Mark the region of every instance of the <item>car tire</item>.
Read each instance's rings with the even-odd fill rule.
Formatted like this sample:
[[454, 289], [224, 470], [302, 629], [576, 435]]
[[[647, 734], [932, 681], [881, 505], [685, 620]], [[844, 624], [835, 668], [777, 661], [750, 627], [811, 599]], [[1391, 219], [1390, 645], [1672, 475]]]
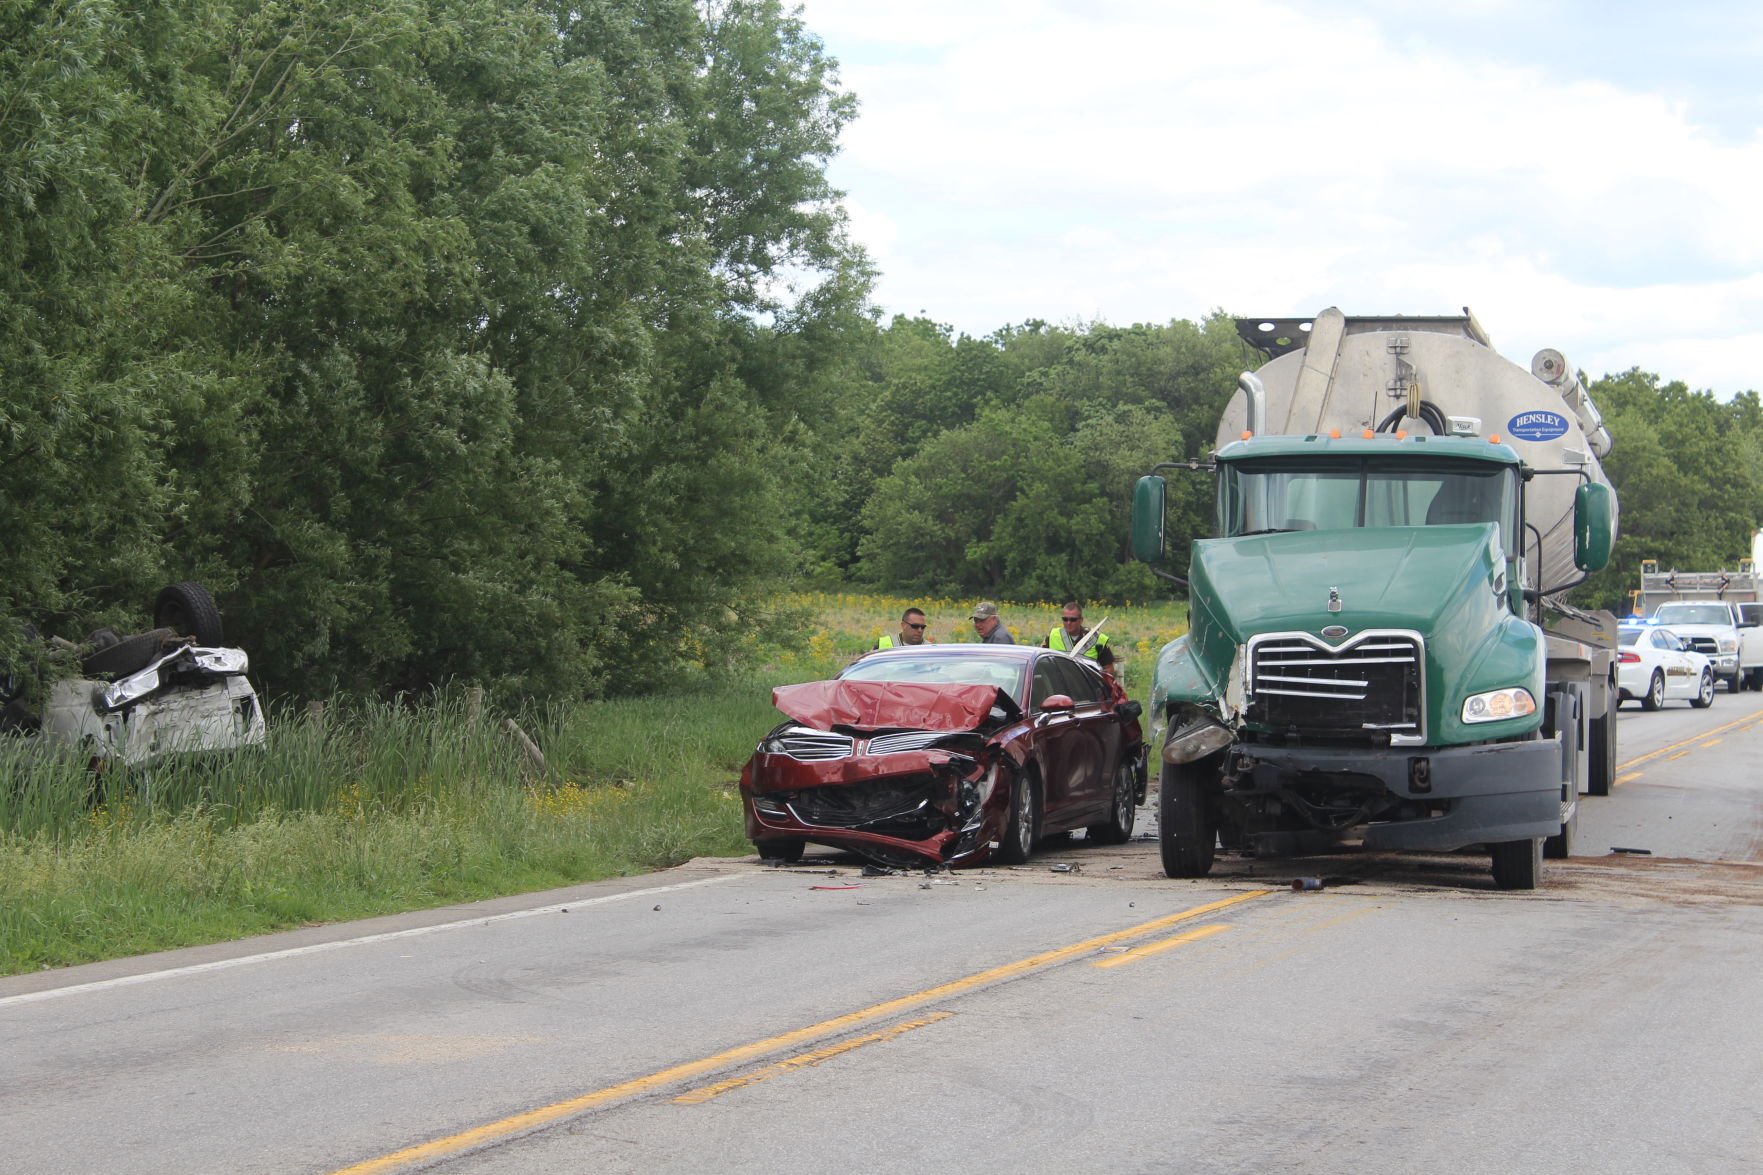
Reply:
[[1543, 838], [1532, 838], [1523, 840], [1496, 843], [1490, 845], [1491, 869], [1496, 888], [1503, 890], [1529, 890], [1537, 888], [1540, 882]]
[[1164, 765], [1159, 795], [1159, 835], [1161, 860], [1166, 876], [1173, 878], [1194, 878], [1206, 876], [1213, 866], [1218, 830], [1213, 800], [1206, 786], [1211, 760], [1204, 759], [1194, 763]]
[[805, 841], [795, 838], [760, 839], [754, 842], [754, 847], [760, 859], [780, 861], [787, 864], [794, 864], [802, 859], [805, 848]]
[[170, 628], [179, 635], [194, 637], [199, 646], [212, 647], [224, 645], [224, 635], [220, 616], [212, 595], [200, 584], [190, 581], [180, 581], [163, 588], [156, 599], [153, 610], [155, 628]]
[[1124, 756], [1116, 767], [1109, 819], [1101, 824], [1090, 826], [1085, 830], [1087, 839], [1102, 844], [1118, 845], [1130, 841], [1136, 821], [1137, 789], [1136, 773], [1133, 761]]
[[103, 676], [120, 677], [129, 675], [145, 667], [160, 654], [166, 642], [178, 636], [171, 628], [157, 628], [149, 632], [123, 638], [116, 643], [86, 656], [81, 661], [82, 672], [90, 676]]
[[1704, 671], [1701, 678], [1697, 694], [1690, 699], [1691, 706], [1700, 709], [1707, 708], [1713, 704], [1715, 688], [1713, 675], [1709, 671]]
[[1036, 779], [1032, 773], [1025, 771], [1016, 776], [1012, 784], [1009, 815], [996, 857], [1000, 864], [1014, 865], [1026, 862], [1038, 837], [1040, 814], [1039, 792]]
[[1650, 680], [1647, 692], [1640, 699], [1641, 706], [1644, 711], [1655, 712], [1661, 709], [1664, 703], [1665, 681], [1662, 671], [1655, 670]]

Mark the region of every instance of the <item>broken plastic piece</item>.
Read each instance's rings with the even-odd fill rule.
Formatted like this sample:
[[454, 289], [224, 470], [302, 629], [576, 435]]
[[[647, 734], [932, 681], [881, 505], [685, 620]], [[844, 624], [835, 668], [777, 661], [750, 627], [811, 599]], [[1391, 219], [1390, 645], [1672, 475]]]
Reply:
[[862, 888], [861, 885], [851, 884], [853, 885], [815, 885], [810, 887], [811, 890], [824, 891], [833, 891], [856, 890]]
[[1646, 855], [1651, 855], [1651, 850], [1642, 848], [1622, 847], [1612, 846], [1611, 852], [1615, 854]]
[[1081, 866], [1069, 863], [1056, 863], [1049, 866], [1049, 870], [1056, 873], [1075, 873], [1081, 871]]
[[1314, 877], [1294, 878], [1289, 885], [1294, 892], [1318, 891], [1324, 888], [1322, 879]]

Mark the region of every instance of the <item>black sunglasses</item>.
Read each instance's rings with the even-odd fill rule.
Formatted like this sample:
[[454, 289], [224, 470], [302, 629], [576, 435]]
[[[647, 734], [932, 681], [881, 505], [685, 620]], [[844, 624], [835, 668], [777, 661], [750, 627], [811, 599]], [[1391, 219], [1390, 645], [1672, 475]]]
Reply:
[[906, 627], [916, 630], [922, 630], [928, 627], [926, 623], [915, 623], [907, 622]]
[[1082, 616], [1062, 616], [1062, 622], [1082, 622], [1083, 618]]

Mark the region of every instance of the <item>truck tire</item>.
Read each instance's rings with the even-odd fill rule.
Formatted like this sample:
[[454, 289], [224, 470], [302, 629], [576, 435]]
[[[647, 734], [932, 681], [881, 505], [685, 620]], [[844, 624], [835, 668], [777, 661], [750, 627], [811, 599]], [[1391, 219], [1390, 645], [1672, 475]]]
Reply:
[[170, 628], [179, 635], [194, 637], [198, 645], [208, 647], [224, 646], [224, 635], [217, 607], [210, 593], [200, 584], [190, 581], [180, 581], [163, 588], [156, 599], [153, 610], [155, 628]]
[[1662, 708], [1664, 701], [1665, 683], [1662, 671], [1655, 670], [1650, 680], [1647, 691], [1640, 700], [1641, 707], [1644, 711], [1655, 712]]
[[1123, 755], [1116, 769], [1109, 818], [1101, 824], [1088, 826], [1085, 838], [1099, 844], [1119, 845], [1130, 841], [1136, 820], [1137, 792], [1136, 770], [1133, 761]]
[[1701, 678], [1697, 694], [1690, 699], [1691, 706], [1699, 709], [1711, 707], [1714, 697], [1714, 678], [1710, 672], [1704, 671]]
[[1743, 688], [1744, 675], [1740, 672], [1736, 672], [1731, 676], [1724, 679], [1729, 692], [1736, 694], [1740, 692]]
[[1203, 759], [1195, 763], [1163, 765], [1159, 801], [1159, 834], [1161, 859], [1165, 875], [1171, 878], [1194, 878], [1206, 876], [1213, 865], [1218, 829], [1213, 800], [1207, 787], [1210, 760]]
[[1750, 689], [1755, 692], [1763, 692], [1763, 668], [1755, 668], [1747, 671], [1747, 681]]
[[1503, 890], [1534, 890], [1540, 882], [1543, 838], [1532, 839], [1495, 843], [1488, 846], [1490, 850], [1492, 873], [1496, 888]]
[[1588, 794], [1594, 796], [1607, 796], [1611, 794], [1616, 773], [1617, 747], [1617, 724], [1613, 712], [1604, 717], [1592, 720], [1589, 725], [1588, 749], [1589, 753], [1589, 764], [1587, 788]]
[[1572, 815], [1556, 835], [1546, 838], [1543, 845], [1543, 857], [1550, 859], [1565, 859], [1571, 856], [1577, 831], [1578, 810], [1576, 806]]

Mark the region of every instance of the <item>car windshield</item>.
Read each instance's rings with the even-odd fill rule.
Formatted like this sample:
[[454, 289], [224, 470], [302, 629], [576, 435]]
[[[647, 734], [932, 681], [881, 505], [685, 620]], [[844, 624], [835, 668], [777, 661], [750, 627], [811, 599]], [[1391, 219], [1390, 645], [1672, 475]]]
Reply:
[[842, 680], [902, 682], [929, 684], [966, 684], [992, 686], [1005, 690], [1019, 706], [1023, 706], [1021, 664], [1018, 660], [974, 656], [923, 655], [889, 653], [862, 658], [839, 675]]
[[1659, 607], [1654, 619], [1661, 623], [1684, 624], [1726, 625], [1731, 623], [1730, 613], [1724, 605], [1704, 604], [1666, 604]]
[[1221, 471], [1218, 504], [1219, 534], [1226, 537], [1275, 531], [1462, 524], [1484, 522], [1497, 523], [1507, 558], [1515, 557], [1516, 511], [1514, 469], [1505, 465], [1473, 461], [1274, 457], [1228, 463]]

